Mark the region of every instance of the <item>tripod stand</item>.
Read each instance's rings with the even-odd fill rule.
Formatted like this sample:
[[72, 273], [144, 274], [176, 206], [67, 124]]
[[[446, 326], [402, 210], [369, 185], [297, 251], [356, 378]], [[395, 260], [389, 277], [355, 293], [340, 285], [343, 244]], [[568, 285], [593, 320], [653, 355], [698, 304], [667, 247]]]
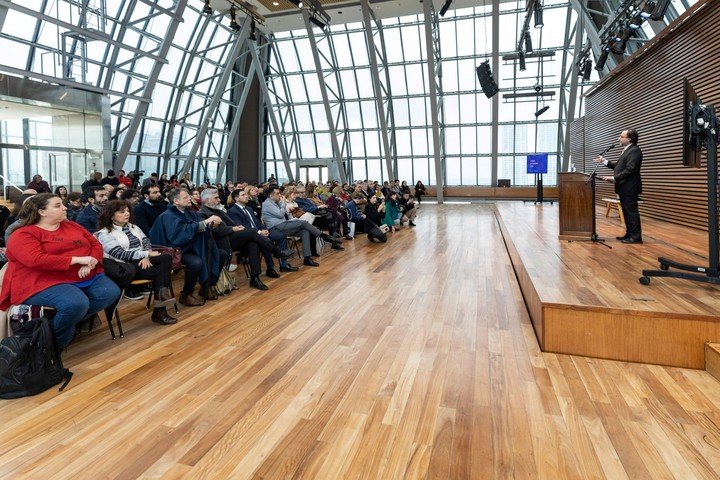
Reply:
[[[707, 146], [708, 216], [708, 234], [709, 238], [708, 249], [709, 266], [699, 266], [683, 264], [663, 257], [659, 257], [660, 270], [643, 270], [639, 282], [644, 285], [649, 285], [651, 276], [680, 278], [707, 283], [720, 284], [720, 271], [718, 241], [718, 183], [717, 138], [718, 120], [715, 116], [715, 109], [712, 105], [704, 106], [700, 105], [698, 101], [691, 109], [703, 109], [703, 113], [707, 113], [706, 123], [700, 127], [704, 130], [700, 135], [704, 136], [701, 143]], [[670, 266], [683, 272], [669, 271]], [[692, 119], [696, 117], [697, 113], [693, 111]]]

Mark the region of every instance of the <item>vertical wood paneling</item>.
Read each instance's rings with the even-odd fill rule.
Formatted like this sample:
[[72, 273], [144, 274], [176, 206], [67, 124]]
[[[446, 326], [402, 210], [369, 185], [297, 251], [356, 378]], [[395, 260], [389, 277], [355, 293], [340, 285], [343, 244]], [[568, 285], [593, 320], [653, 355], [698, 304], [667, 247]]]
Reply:
[[[687, 78], [704, 102], [720, 107], [720, 63], [716, 59], [720, 46], [720, 36], [713, 33], [720, 22], [720, 2], [713, 0], [702, 0], [669, 26], [649, 45], [638, 51], [588, 93], [586, 100], [586, 115], [571, 125], [571, 149], [573, 162], [589, 171], [594, 168], [593, 159], [609, 145], [617, 142], [618, 135], [624, 128], [636, 128], [639, 133], [639, 144], [645, 154], [642, 169], [644, 204], [640, 207], [641, 215], [689, 226], [707, 229], [707, 183], [705, 157], [700, 169], [684, 167], [682, 160], [683, 126], [685, 115], [682, 92], [682, 79]], [[612, 185], [599, 182], [596, 199], [614, 194]], [[605, 156], [610, 159], [616, 159], [621, 151], [618, 147]], [[599, 174], [608, 174], [609, 170], [600, 166]]]

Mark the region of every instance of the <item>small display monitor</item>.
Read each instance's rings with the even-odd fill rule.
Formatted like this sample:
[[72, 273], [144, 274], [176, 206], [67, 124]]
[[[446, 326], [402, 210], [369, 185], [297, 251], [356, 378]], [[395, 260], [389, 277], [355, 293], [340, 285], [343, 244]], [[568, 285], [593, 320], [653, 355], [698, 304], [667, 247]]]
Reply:
[[535, 154], [527, 156], [527, 174], [547, 174], [548, 168], [548, 156], [547, 152], [542, 154]]

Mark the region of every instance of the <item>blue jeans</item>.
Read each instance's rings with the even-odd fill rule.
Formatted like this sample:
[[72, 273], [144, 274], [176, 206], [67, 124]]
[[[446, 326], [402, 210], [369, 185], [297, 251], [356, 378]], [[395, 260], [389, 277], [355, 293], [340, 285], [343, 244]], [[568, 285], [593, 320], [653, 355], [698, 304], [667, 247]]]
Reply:
[[59, 349], [67, 347], [73, 338], [76, 325], [89, 315], [93, 315], [113, 304], [120, 297], [120, 289], [114, 282], [104, 275], [100, 275], [92, 284], [82, 288], [71, 284], [59, 284], [48, 288], [26, 299], [22, 303], [32, 305], [48, 306], [56, 309], [53, 325]]

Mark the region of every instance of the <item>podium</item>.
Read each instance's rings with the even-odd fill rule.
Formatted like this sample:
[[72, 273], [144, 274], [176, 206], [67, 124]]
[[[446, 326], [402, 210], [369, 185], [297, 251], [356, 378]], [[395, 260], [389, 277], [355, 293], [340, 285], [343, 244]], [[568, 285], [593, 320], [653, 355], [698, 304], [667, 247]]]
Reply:
[[578, 172], [562, 172], [558, 174], [559, 188], [559, 240], [596, 240], [595, 225], [594, 184], [589, 174]]

